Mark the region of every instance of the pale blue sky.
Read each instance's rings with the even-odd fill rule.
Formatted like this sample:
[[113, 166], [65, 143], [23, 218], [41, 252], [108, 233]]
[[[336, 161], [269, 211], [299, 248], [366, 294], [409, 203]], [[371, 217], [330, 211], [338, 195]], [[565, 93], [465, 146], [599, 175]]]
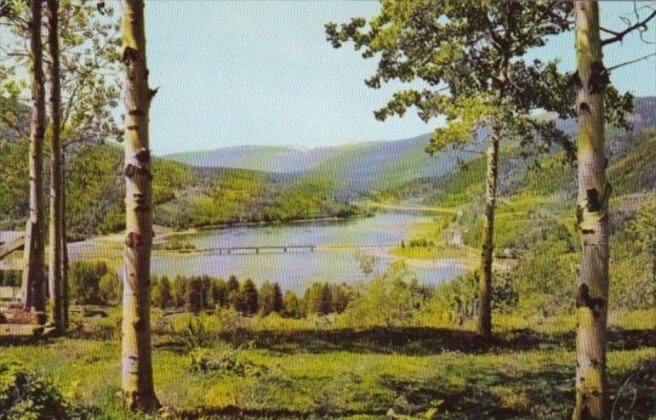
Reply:
[[[148, 51], [152, 86], [162, 86], [151, 109], [151, 145], [157, 155], [183, 151], [211, 149], [249, 144], [321, 147], [361, 141], [403, 139], [431, 131], [439, 121], [426, 125], [413, 113], [383, 122], [374, 119], [373, 111], [385, 103], [398, 84], [378, 90], [368, 88], [362, 81], [373, 73], [376, 63], [373, 59], [365, 60], [348, 45], [336, 51], [325, 39], [324, 24], [329, 21], [344, 22], [354, 16], [373, 16], [381, 6], [373, 1], [258, 1], [151, 0], [147, 4]], [[637, 95], [656, 95], [656, 59], [624, 67], [612, 75], [612, 80], [620, 89], [633, 91]], [[629, 37], [624, 44], [608, 47], [605, 52], [606, 67], [654, 52], [656, 47], [639, 42], [636, 37]], [[534, 53], [544, 60], [559, 57], [564, 70], [574, 69], [573, 33], [556, 37], [546, 48]], [[616, 16], [633, 11], [632, 2], [602, 2], [602, 24], [610, 28], [622, 28], [625, 24]], [[653, 40], [655, 31], [652, 26], [650, 35]]]

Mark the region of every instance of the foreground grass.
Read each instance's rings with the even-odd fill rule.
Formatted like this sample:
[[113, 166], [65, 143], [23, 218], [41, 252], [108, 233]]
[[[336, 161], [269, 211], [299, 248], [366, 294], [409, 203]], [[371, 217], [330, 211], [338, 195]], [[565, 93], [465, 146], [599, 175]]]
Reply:
[[[469, 329], [452, 329], [424, 326], [356, 330], [327, 327], [312, 327], [310, 321], [253, 320], [250, 327], [223, 336], [224, 341], [204, 350], [210, 354], [229, 351], [244, 362], [258, 368], [250, 372], [235, 372], [228, 369], [201, 371], [191, 369], [193, 354], [173, 344], [169, 337], [157, 337], [154, 353], [155, 378], [159, 399], [179, 417], [228, 416], [239, 415], [257, 417], [309, 417], [313, 416], [375, 418], [390, 414], [418, 417], [531, 418], [536, 416], [559, 418], [566, 417], [572, 408], [575, 358], [573, 327], [576, 323], [572, 316], [542, 321], [500, 317], [497, 338], [493, 343], [481, 343]], [[52, 378], [69, 397], [100, 408], [111, 418], [122, 417], [119, 401], [120, 343], [116, 340], [106, 341], [62, 338], [35, 345], [3, 348], [3, 356], [16, 359]], [[654, 357], [654, 310], [612, 315], [608, 362], [611, 387], [613, 394], [641, 362]]]

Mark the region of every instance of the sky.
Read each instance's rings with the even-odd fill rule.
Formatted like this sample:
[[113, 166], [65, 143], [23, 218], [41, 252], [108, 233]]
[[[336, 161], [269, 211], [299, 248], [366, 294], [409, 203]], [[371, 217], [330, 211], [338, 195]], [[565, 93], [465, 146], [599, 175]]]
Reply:
[[[152, 0], [147, 3], [148, 60], [151, 73], [151, 85], [161, 87], [151, 109], [151, 146], [157, 155], [179, 152], [248, 145], [284, 145], [306, 148], [324, 147], [363, 141], [396, 140], [427, 133], [441, 123], [438, 119], [425, 125], [414, 112], [379, 123], [373, 116], [373, 111], [384, 105], [393, 92], [403, 85], [396, 83], [378, 90], [367, 87], [363, 82], [375, 71], [376, 59], [366, 60], [349, 45], [336, 50], [325, 39], [324, 24], [331, 21], [342, 23], [355, 16], [372, 17], [379, 11], [380, 3], [371, 1], [276, 1]], [[611, 75], [612, 82], [622, 91], [629, 90], [639, 96], [656, 95], [656, 60], [652, 59], [619, 69]], [[607, 67], [655, 52], [656, 46], [643, 44], [635, 35], [605, 48], [605, 63]], [[561, 60], [561, 69], [571, 71], [575, 66], [573, 33], [567, 33], [553, 38], [547, 47], [532, 52], [531, 56], [545, 60], [557, 58]], [[603, 27], [621, 29], [626, 25], [618, 16], [632, 13], [634, 3], [626, 1], [604, 1], [601, 6]], [[656, 29], [652, 26], [648, 37], [655, 39]]]

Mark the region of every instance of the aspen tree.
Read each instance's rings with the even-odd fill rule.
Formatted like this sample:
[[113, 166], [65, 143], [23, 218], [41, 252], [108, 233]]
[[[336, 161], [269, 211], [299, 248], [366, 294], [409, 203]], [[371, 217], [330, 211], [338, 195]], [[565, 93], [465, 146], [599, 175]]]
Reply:
[[44, 203], [45, 205], [43, 174], [43, 145], [45, 130], [45, 94], [43, 64], [43, 52], [41, 36], [42, 16], [42, 0], [30, 0], [31, 15], [30, 22], [30, 44], [29, 51], [32, 65], [31, 72], [32, 112], [30, 131], [29, 168], [30, 180], [29, 184], [30, 214], [27, 222], [22, 289], [22, 298], [23, 306], [28, 310], [45, 311], [45, 220]]
[[149, 146], [149, 107], [156, 90], [149, 89], [146, 53], [146, 44], [143, 0], [122, 0], [123, 53], [122, 58], [125, 70], [124, 100], [126, 109], [124, 143], [125, 155], [126, 203], [126, 229], [124, 267], [122, 343], [122, 385], [126, 406], [132, 410], [150, 412], [156, 410], [159, 404], [154, 389], [151, 350], [149, 293], [151, 249], [153, 240], [152, 215], [152, 183], [151, 158]]

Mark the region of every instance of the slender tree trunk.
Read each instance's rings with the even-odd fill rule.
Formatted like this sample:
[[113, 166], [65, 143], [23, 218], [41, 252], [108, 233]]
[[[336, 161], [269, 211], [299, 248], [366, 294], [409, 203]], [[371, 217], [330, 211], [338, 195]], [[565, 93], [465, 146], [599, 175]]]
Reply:
[[31, 31], [30, 40], [30, 53], [32, 65], [32, 99], [33, 103], [30, 135], [29, 168], [30, 181], [29, 185], [30, 213], [27, 224], [22, 287], [22, 301], [26, 310], [45, 311], [45, 234], [44, 205], [45, 201], [43, 179], [43, 144], [45, 129], [45, 96], [41, 32], [42, 6], [41, 0], [30, 0], [32, 18], [30, 24]]
[[69, 326], [69, 288], [68, 277], [69, 261], [67, 243], [66, 207], [66, 161], [65, 150], [62, 148], [61, 163], [61, 207], [61, 228], [62, 270], [62, 274], [61, 278], [62, 282], [62, 316], [63, 332], [67, 331]]
[[604, 114], [603, 93], [608, 80], [608, 75], [602, 64], [602, 51], [600, 39], [598, 1], [575, 1], [576, 43], [579, 84], [577, 93], [578, 127], [578, 221], [581, 232], [582, 250], [580, 273], [580, 283], [576, 299], [578, 318], [577, 345], [576, 406], [573, 419], [601, 419], [607, 417], [606, 335], [609, 277], [609, 240], [610, 232], [608, 214], [608, 203], [611, 190], [606, 178], [607, 161], [604, 149]]
[[499, 136], [497, 124], [492, 124], [490, 136], [490, 142], [487, 153], [486, 196], [483, 233], [482, 244], [481, 271], [481, 276], [479, 280], [479, 313], [477, 326], [479, 335], [488, 338], [492, 336], [491, 307], [492, 269], [493, 261], [494, 233], [494, 226], [498, 172]]
[[48, 24], [49, 28], [48, 39], [50, 54], [50, 93], [51, 135], [51, 168], [50, 191], [50, 222], [49, 226], [50, 252], [49, 278], [50, 308], [51, 319], [59, 332], [63, 331], [62, 282], [62, 217], [61, 144], [60, 138], [61, 118], [60, 110], [61, 106], [60, 77], [58, 26], [58, 12], [59, 0], [47, 0]]
[[126, 201], [126, 231], [124, 267], [122, 349], [122, 387], [126, 403], [130, 409], [151, 412], [157, 408], [159, 404], [155, 395], [152, 370], [149, 301], [151, 248], [153, 239], [152, 218], [152, 176], [149, 143], [149, 110], [154, 91], [149, 89], [144, 21], [144, 0], [122, 0], [123, 12], [123, 60], [126, 72], [125, 89], [126, 123], [124, 140], [125, 156]]

